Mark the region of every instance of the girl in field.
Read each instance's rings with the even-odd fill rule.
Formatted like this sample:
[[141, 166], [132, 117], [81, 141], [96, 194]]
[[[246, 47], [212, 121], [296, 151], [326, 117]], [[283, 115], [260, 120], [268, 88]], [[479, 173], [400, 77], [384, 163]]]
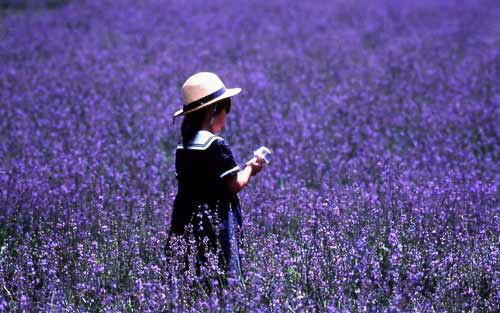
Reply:
[[228, 145], [223, 138], [217, 135], [224, 128], [226, 117], [231, 108], [231, 97], [239, 93], [241, 88], [226, 88], [217, 75], [209, 72], [200, 72], [188, 78], [182, 87], [184, 103], [183, 108], [174, 113], [174, 118], [183, 114], [184, 118], [181, 128], [182, 140], [177, 147], [175, 167], [178, 184], [178, 193], [175, 197], [170, 230], [166, 248], [170, 250], [169, 244], [173, 235], [184, 237], [192, 229], [197, 257], [196, 271], [200, 276], [200, 268], [208, 262], [207, 253], [211, 252], [218, 256], [218, 261], [225, 273], [239, 279], [244, 275], [241, 270], [238, 241], [242, 223], [239, 200], [237, 195], [248, 183], [251, 177], [260, 172], [264, 164], [262, 159], [254, 158], [240, 168], [235, 161]]

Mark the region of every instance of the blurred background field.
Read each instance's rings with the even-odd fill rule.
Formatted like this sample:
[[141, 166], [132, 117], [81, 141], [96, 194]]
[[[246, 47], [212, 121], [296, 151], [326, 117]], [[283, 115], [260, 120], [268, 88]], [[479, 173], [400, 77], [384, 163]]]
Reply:
[[[140, 1], [0, 0], [0, 311], [139, 312], [235, 311], [246, 312], [447, 312], [493, 312], [499, 310], [499, 199], [500, 7], [496, 1], [233, 1]], [[169, 226], [172, 202], [177, 189], [174, 173], [174, 149], [179, 139], [180, 120], [173, 124], [171, 114], [182, 105], [181, 86], [186, 78], [197, 71], [217, 72], [228, 87], [241, 87], [222, 135], [229, 143], [237, 160], [243, 163], [260, 144], [274, 150], [271, 164], [240, 194], [244, 222], [243, 257], [246, 285], [225, 290], [224, 296], [202, 294], [190, 284], [191, 274], [170, 276], [176, 267], [166, 262], [163, 249]]]

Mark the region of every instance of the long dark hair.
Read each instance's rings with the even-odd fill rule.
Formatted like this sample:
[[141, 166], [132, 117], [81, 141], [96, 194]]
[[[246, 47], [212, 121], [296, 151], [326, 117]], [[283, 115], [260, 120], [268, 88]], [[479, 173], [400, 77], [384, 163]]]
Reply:
[[186, 114], [183, 120], [181, 127], [182, 142], [184, 147], [187, 147], [201, 127], [205, 117], [207, 109], [205, 108]]
[[182, 123], [181, 128], [182, 142], [184, 147], [187, 147], [194, 138], [196, 134], [201, 128], [203, 122], [208, 111], [210, 118], [215, 117], [218, 113], [224, 109], [228, 114], [231, 106], [231, 102], [230, 98], [226, 98], [219, 101], [212, 105], [196, 111], [186, 114]]

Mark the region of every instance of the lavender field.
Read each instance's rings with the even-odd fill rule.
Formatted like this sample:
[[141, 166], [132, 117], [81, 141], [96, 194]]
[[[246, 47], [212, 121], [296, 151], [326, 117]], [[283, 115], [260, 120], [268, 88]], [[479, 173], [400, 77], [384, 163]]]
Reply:
[[[500, 308], [500, 134], [500, 6], [497, 1], [284, 1], [181, 1], [1, 0], [0, 5], [0, 312], [498, 312]], [[186, 78], [199, 71], [216, 72], [229, 87], [241, 87], [223, 133], [238, 162], [244, 163], [261, 144], [274, 149], [271, 162], [240, 195], [243, 216], [242, 263], [246, 283], [207, 293], [198, 287], [192, 271], [180, 272], [177, 261], [167, 260], [164, 251], [177, 184], [174, 173], [174, 150], [180, 137], [180, 122], [172, 123], [172, 113], [182, 106], [181, 87]]]

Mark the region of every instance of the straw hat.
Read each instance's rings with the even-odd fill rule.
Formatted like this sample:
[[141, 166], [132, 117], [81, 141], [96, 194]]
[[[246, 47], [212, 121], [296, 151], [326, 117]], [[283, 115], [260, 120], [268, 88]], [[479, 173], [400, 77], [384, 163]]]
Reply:
[[216, 74], [208, 72], [199, 72], [189, 77], [183, 85], [182, 88], [184, 105], [182, 109], [178, 110], [174, 113], [174, 118], [178, 116], [193, 112], [208, 106], [222, 99], [230, 97], [240, 93], [241, 88], [226, 88], [220, 78]]

